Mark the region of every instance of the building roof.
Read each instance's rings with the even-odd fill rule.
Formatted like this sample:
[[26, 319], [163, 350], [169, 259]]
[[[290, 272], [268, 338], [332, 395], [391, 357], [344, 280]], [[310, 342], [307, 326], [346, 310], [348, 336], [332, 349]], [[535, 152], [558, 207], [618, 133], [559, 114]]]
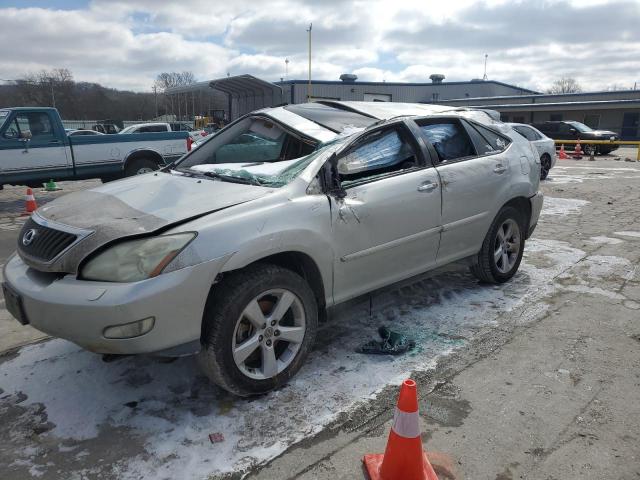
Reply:
[[[383, 82], [361, 81], [347, 82], [339, 80], [313, 80], [312, 78], [311, 83], [317, 85], [343, 85], [390, 86], [428, 86], [435, 87], [439, 86], [458, 85], [493, 84], [507, 87], [531, 94], [539, 94], [539, 92], [498, 81], [492, 80], [483, 80], [461, 81], [435, 83], [431, 82]], [[276, 82], [273, 83], [280, 85], [297, 84], [308, 84], [309, 80], [303, 80], [295, 79]]]
[[[592, 109], [602, 109], [619, 107], [626, 108], [640, 108], [640, 98], [636, 99], [620, 100], [607, 100], [601, 101], [595, 100], [589, 101], [567, 102], [547, 102], [525, 103], [518, 103], [512, 104], [506, 103], [502, 103], [475, 105], [467, 105], [471, 108], [485, 109], [526, 111], [531, 110], [544, 110], [571, 109], [576, 110], [589, 108]], [[496, 100], [500, 97], [488, 97], [493, 100]]]
[[442, 102], [467, 102], [477, 100], [486, 100], [489, 98], [497, 100], [520, 99], [525, 99], [527, 98], [534, 99], [536, 104], [538, 99], [543, 99], [551, 97], [566, 97], [567, 99], [571, 99], [589, 96], [601, 96], [627, 94], [635, 94], [640, 99], [640, 90], [634, 90], [630, 89], [628, 90], [594, 91], [590, 92], [562, 93], [537, 93], [529, 95], [514, 95], [506, 96], [484, 97], [469, 97], [443, 100]]

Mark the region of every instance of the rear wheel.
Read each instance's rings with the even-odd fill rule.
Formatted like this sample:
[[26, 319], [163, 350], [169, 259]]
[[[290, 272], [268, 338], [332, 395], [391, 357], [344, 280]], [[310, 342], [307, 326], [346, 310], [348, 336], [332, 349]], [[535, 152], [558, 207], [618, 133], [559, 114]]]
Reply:
[[546, 179], [548, 175], [551, 168], [551, 159], [549, 155], [544, 153], [541, 157], [541, 166], [540, 179], [542, 180]]
[[315, 340], [318, 314], [314, 294], [304, 279], [292, 271], [271, 264], [262, 264], [228, 275], [220, 284], [213, 287], [205, 309], [201, 351], [198, 358], [202, 369], [213, 382], [236, 395], [245, 396], [260, 394], [282, 386], [299, 370], [310, 351]]
[[151, 172], [156, 170], [160, 167], [152, 160], [147, 158], [139, 158], [129, 162], [125, 169], [125, 176], [130, 176], [139, 175]]
[[489, 283], [503, 283], [513, 277], [518, 269], [523, 255], [525, 238], [524, 229], [524, 217], [515, 207], [507, 206], [502, 209], [494, 220], [483, 242], [482, 248], [478, 254], [475, 265], [471, 266], [471, 271], [479, 280]]

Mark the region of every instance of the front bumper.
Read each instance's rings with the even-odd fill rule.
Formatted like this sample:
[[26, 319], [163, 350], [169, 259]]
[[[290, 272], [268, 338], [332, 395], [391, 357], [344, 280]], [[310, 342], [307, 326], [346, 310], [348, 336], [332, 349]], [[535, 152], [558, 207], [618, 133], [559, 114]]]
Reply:
[[[20, 296], [25, 316], [31, 326], [50, 335], [69, 340], [91, 351], [99, 353], [122, 354], [150, 353], [173, 348], [199, 339], [205, 302], [215, 277], [227, 258], [216, 259], [188, 267], [135, 283], [116, 283], [79, 280], [70, 274], [61, 278], [55, 274], [38, 272], [28, 266], [15, 254], [4, 267], [4, 281]], [[154, 326], [149, 332], [137, 337], [121, 339], [108, 339], [103, 336], [105, 327], [133, 322], [152, 316], [156, 319]]]
[[528, 239], [532, 234], [536, 228], [543, 204], [544, 196], [542, 192], [538, 191], [534, 196], [530, 197], [531, 211], [531, 215], [528, 229], [526, 238]]

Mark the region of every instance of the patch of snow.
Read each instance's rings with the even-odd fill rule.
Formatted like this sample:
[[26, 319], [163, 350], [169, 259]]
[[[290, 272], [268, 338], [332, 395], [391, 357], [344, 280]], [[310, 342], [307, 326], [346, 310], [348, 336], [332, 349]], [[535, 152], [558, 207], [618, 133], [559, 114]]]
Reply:
[[640, 232], [634, 231], [621, 231], [617, 232], [614, 232], [615, 235], [630, 237], [636, 238], [640, 238]]
[[[0, 371], [0, 386], [7, 395], [22, 393], [27, 397], [20, 405], [43, 404], [48, 420], [56, 426], [47, 434], [50, 440], [61, 445], [112, 434], [112, 428], [124, 428], [143, 443], [145, 452], [122, 460], [111, 466], [80, 464], [74, 470], [103, 468], [123, 479], [205, 478], [209, 475], [243, 471], [272, 459], [297, 442], [319, 432], [342, 413], [348, 413], [389, 385], [397, 385], [413, 371], [433, 369], [439, 358], [464, 345], [479, 328], [498, 324], [505, 313], [536, 303], [555, 290], [554, 279], [584, 257], [585, 253], [564, 242], [532, 239], [528, 241], [520, 271], [512, 281], [501, 285], [481, 285], [463, 269], [449, 267], [438, 274], [372, 297], [373, 309], [370, 315], [368, 301], [324, 326], [318, 334], [318, 344], [299, 373], [284, 388], [255, 399], [236, 398], [211, 385], [198, 371], [194, 358], [183, 358], [170, 363], [162, 363], [147, 357], [134, 356], [110, 363], [63, 340], [53, 340], [21, 349], [18, 356], [4, 362]], [[355, 348], [371, 337], [383, 323], [416, 339], [416, 349], [399, 357], [371, 356], [354, 353]], [[43, 460], [26, 446], [16, 443], [12, 455], [36, 465]], [[207, 435], [220, 431], [224, 436], [223, 442], [212, 445]], [[525, 317], [532, 319], [545, 308], [540, 307]], [[121, 442], [132, 441], [123, 435]]]
[[619, 178], [630, 179], [635, 179], [640, 178], [640, 175], [628, 175], [628, 173], [640, 173], [639, 169], [631, 168], [606, 168], [575, 164], [569, 166], [560, 166], [556, 165], [551, 171], [546, 181], [550, 183], [560, 184], [581, 183], [587, 180], [615, 179]]
[[624, 300], [627, 298], [625, 296], [618, 293], [603, 289], [599, 287], [591, 287], [584, 285], [563, 285], [559, 287], [562, 290], [573, 291], [571, 292], [591, 294], [603, 296], [611, 299], [618, 300]]
[[587, 275], [590, 279], [604, 279], [610, 277], [618, 277], [627, 280], [633, 279], [636, 267], [627, 259], [622, 257], [593, 255], [588, 257], [579, 266], [588, 268]]
[[596, 236], [594, 237], [590, 237], [589, 239], [592, 243], [601, 244], [615, 245], [619, 244], [624, 243], [624, 240], [609, 237], [605, 236]]
[[590, 203], [589, 201], [578, 199], [571, 199], [555, 197], [545, 197], [544, 200], [541, 215], [562, 215], [577, 214], [586, 205]]

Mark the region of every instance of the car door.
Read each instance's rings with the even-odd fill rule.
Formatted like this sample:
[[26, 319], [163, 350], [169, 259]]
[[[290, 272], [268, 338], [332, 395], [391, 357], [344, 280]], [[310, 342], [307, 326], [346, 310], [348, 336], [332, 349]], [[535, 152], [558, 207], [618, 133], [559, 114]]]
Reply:
[[474, 254], [478, 252], [490, 225], [498, 210], [508, 197], [510, 185], [509, 178], [514, 167], [506, 151], [511, 141], [509, 138], [476, 123], [457, 118], [445, 118], [440, 117], [415, 120], [434, 156], [437, 160], [436, 167], [442, 187], [442, 233], [437, 259], [437, 264], [444, 264]]
[[[72, 173], [72, 161], [68, 154], [66, 134], [57, 127], [51, 114], [45, 111], [18, 111], [13, 112], [0, 133], [0, 171], [2, 175], [2, 182], [7, 183], [25, 181], [38, 181], [44, 179], [69, 177]], [[22, 137], [30, 134], [31, 138], [27, 141]]]
[[331, 197], [334, 252], [334, 301], [339, 302], [426, 270], [434, 264], [439, 243], [441, 206], [440, 189], [437, 172], [427, 161], [423, 140], [418, 141], [404, 123], [378, 129], [360, 137], [336, 159], [340, 184], [344, 188], [345, 198]]

